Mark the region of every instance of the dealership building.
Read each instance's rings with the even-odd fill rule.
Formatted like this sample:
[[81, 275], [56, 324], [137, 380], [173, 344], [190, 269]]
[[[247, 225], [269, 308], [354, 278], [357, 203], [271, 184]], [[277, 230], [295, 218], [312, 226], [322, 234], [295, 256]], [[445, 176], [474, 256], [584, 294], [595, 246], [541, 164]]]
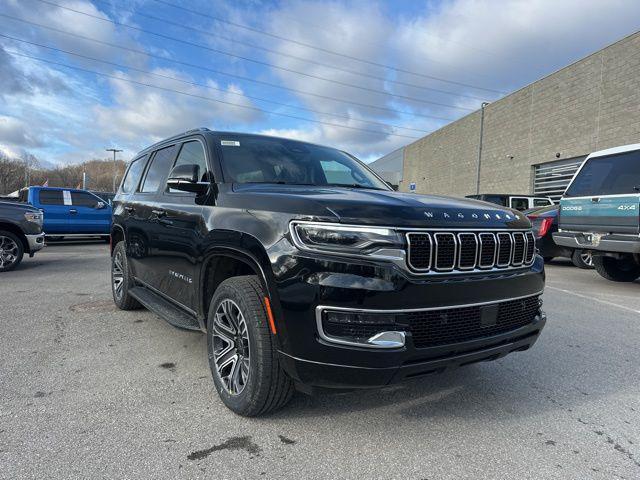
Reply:
[[[640, 142], [640, 31], [560, 70], [510, 94], [420, 139], [373, 162], [371, 166], [401, 191], [462, 196], [477, 193], [500, 193], [550, 195], [555, 201], [561, 196], [576, 170], [589, 152], [621, 145]], [[480, 168], [478, 183], [478, 163]]]

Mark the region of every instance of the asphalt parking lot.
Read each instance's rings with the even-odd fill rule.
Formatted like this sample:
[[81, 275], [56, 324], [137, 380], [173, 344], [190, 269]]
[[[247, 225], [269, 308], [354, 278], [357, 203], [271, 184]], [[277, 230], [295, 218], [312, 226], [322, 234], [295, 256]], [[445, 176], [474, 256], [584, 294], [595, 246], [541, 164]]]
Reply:
[[51, 246], [0, 279], [0, 362], [0, 478], [387, 478], [410, 479], [482, 478], [581, 479], [640, 478], [640, 284], [615, 284], [563, 262], [547, 266], [548, 284], [544, 299], [549, 321], [541, 338], [532, 350], [399, 386], [381, 390], [307, 397], [298, 393], [286, 409], [261, 419], [244, 419], [229, 412], [215, 395], [206, 359], [203, 334], [177, 330], [147, 311], [122, 312], [114, 307], [110, 295], [108, 247], [104, 243]]

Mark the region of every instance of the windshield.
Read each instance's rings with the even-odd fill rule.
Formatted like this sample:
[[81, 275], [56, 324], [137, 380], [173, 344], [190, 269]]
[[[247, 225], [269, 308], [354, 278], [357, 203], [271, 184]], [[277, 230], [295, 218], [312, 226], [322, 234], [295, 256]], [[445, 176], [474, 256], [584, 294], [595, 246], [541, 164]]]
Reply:
[[640, 151], [633, 151], [610, 156], [590, 158], [586, 162], [565, 193], [565, 197], [588, 196], [623, 194], [636, 194], [640, 192]]
[[226, 137], [221, 140], [223, 174], [226, 182], [241, 183], [270, 183], [300, 185], [337, 186], [390, 190], [388, 186], [374, 175], [369, 169], [349, 155], [338, 150], [289, 140], [255, 136], [243, 136], [239, 135]]

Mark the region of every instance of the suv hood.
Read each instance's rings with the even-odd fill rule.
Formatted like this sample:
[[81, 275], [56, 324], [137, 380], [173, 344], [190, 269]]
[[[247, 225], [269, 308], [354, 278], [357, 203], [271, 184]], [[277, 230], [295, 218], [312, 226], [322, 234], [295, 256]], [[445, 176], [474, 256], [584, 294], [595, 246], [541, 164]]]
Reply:
[[434, 227], [461, 228], [529, 228], [530, 224], [525, 215], [520, 212], [493, 204], [477, 200], [431, 195], [421, 195], [377, 190], [334, 187], [259, 184], [235, 184], [232, 191], [242, 198], [243, 207], [252, 210], [267, 210], [293, 213], [292, 218], [309, 219], [313, 217], [326, 221], [333, 221], [348, 224], [363, 224], [385, 226], [424, 228]]
[[33, 211], [40, 212], [39, 209], [29, 204], [21, 203], [16, 203], [9, 201], [0, 201], [0, 209], [9, 209], [7, 208], [13, 209], [17, 211], [25, 211], [23, 212]]

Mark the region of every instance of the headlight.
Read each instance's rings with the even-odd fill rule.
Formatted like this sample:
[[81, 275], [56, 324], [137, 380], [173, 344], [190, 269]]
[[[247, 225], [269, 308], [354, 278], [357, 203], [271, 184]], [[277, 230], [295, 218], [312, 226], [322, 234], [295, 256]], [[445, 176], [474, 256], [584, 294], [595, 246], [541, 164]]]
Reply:
[[402, 235], [394, 230], [387, 228], [307, 222], [292, 222], [291, 227], [292, 238], [295, 244], [299, 249], [338, 254], [382, 258], [396, 258], [401, 257], [404, 251], [404, 240]]
[[24, 215], [25, 219], [30, 222], [36, 223], [42, 226], [43, 222], [43, 214], [39, 212], [26, 212]]

